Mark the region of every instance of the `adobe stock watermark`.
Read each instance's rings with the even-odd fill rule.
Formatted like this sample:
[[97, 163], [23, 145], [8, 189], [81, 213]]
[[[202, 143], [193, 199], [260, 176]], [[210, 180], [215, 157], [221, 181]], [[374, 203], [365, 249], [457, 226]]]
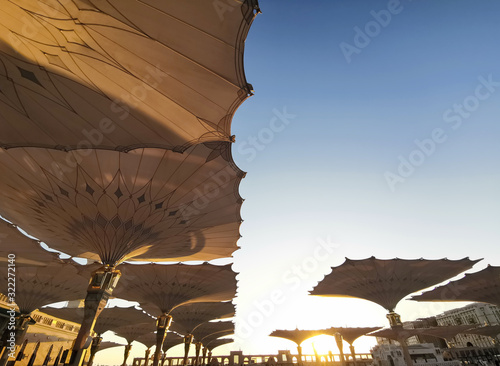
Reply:
[[[321, 264], [327, 262], [330, 258], [340, 246], [338, 243], [333, 242], [329, 236], [326, 239], [318, 238], [317, 243], [311, 255], [306, 257], [299, 263], [292, 266], [284, 272], [281, 278], [282, 283], [288, 286], [289, 292], [297, 291], [302, 281], [310, 279], [311, 275], [316, 272]], [[236, 326], [238, 337], [245, 339], [249, 338], [253, 333], [255, 329], [261, 327], [268, 318], [272, 317], [275, 313], [277, 306], [289, 300], [287, 296], [291, 294], [279, 289], [274, 289], [267, 298], [259, 301], [255, 300], [253, 303], [254, 309], [243, 319], [238, 322]]]
[[273, 116], [269, 121], [268, 127], [263, 128], [255, 135], [250, 136], [238, 146], [238, 152], [245, 157], [247, 162], [251, 162], [257, 157], [258, 153], [262, 151], [274, 140], [275, 136], [285, 130], [287, 126], [289, 126], [292, 120], [296, 118], [296, 115], [287, 112], [287, 107], [283, 106], [281, 111], [275, 108], [273, 110]]
[[[385, 171], [384, 178], [390, 190], [394, 193], [397, 185], [404, 182], [415, 173], [416, 169], [424, 164], [436, 151], [439, 146], [448, 140], [449, 136], [445, 129], [438, 127], [432, 130], [428, 138], [414, 140], [415, 148], [409, 152], [406, 156], [398, 155], [398, 167], [393, 171]], [[481, 102], [490, 98], [500, 86], [500, 82], [494, 81], [491, 73], [487, 77], [479, 76], [477, 85], [474, 89], [474, 92], [464, 98], [461, 103], [455, 103], [449, 108], [444, 111], [442, 117], [444, 122], [450, 125], [451, 130], [457, 130], [463, 125], [463, 121], [471, 117], [472, 113], [476, 111], [480, 106]]]
[[354, 54], [358, 55], [371, 43], [372, 39], [381, 34], [382, 30], [390, 24], [394, 16], [400, 14], [404, 9], [404, 8], [400, 0], [389, 0], [387, 4], [386, 8], [378, 11], [372, 10], [370, 12], [372, 19], [365, 23], [363, 27], [356, 26], [353, 28], [354, 32], [352, 43], [342, 42], [339, 45], [341, 51], [347, 63], [351, 63]]

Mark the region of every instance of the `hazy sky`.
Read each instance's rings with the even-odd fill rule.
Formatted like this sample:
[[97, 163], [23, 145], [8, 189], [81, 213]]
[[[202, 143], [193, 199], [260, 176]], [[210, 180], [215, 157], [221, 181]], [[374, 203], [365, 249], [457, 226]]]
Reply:
[[[335, 326], [386, 326], [385, 309], [363, 300], [308, 297], [307, 292], [334, 266], [341, 264], [345, 257], [360, 259], [375, 256], [381, 258], [485, 258], [474, 270], [478, 270], [487, 264], [500, 265], [499, 232], [498, 219], [500, 215], [499, 132], [500, 93], [499, 2], [494, 0], [416, 0], [412, 1], [340, 0], [330, 1], [260, 0], [262, 13], [256, 18], [246, 42], [245, 65], [247, 79], [254, 87], [256, 94], [244, 103], [233, 120], [233, 132], [237, 137], [232, 154], [240, 168], [248, 172], [239, 189], [244, 198], [241, 249], [235, 253], [234, 270], [240, 271], [236, 321], [238, 342], [220, 350], [241, 349], [250, 353], [265, 353], [296, 348], [292, 342], [266, 337], [273, 329], [316, 328]], [[407, 320], [439, 313], [451, 306], [402, 301], [396, 310]], [[367, 351], [374, 340], [359, 342], [359, 350]], [[97, 360], [112, 360], [110, 351], [103, 351]], [[304, 352], [311, 352], [310, 343], [305, 342]], [[331, 338], [331, 350], [337, 351]]]

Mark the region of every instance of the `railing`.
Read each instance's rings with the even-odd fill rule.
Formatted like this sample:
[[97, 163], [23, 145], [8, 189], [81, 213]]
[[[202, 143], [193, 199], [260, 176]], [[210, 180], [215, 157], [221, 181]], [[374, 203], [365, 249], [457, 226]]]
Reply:
[[[298, 355], [293, 355], [288, 351], [281, 351], [277, 354], [257, 355], [245, 355], [239, 351], [232, 351], [230, 355], [220, 356], [213, 356], [209, 365], [232, 366], [259, 365], [274, 366], [299, 366]], [[340, 354], [327, 354], [325, 355], [302, 355], [300, 366], [310, 366], [314, 365], [321, 366], [341, 366], [340, 358]], [[345, 362], [343, 366], [367, 366], [372, 364], [373, 360], [371, 354], [367, 353], [356, 354], [356, 359], [354, 363], [351, 355], [344, 355]], [[183, 365], [183, 357], [166, 357], [160, 365], [165, 366], [179, 366]], [[140, 366], [144, 365], [144, 358], [134, 358], [133, 366]], [[195, 357], [189, 357], [187, 365], [196, 365]], [[202, 366], [202, 356], [198, 361], [197, 365]], [[205, 360], [205, 365], [209, 361]]]

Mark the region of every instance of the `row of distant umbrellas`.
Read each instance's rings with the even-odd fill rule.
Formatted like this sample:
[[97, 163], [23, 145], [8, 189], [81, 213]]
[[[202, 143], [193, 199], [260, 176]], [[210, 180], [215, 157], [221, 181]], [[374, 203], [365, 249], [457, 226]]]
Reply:
[[[469, 269], [480, 261], [467, 258], [456, 260], [443, 259], [433, 260], [420, 259], [410, 260], [396, 258], [385, 260], [373, 257], [360, 260], [347, 259], [342, 265], [335, 267], [310, 291], [310, 295], [362, 298], [376, 303], [388, 310], [388, 317], [391, 327], [374, 332], [377, 328], [331, 328], [327, 330], [297, 330], [293, 331], [277, 330], [270, 335], [289, 339], [297, 343], [300, 356], [300, 343], [306, 339], [319, 334], [337, 335], [337, 343], [341, 352], [341, 339], [345, 339], [351, 346], [351, 352], [354, 352], [352, 342], [361, 335], [368, 335], [392, 339], [400, 342], [403, 347], [407, 363], [409, 364], [409, 355], [405, 341], [409, 337], [422, 334], [434, 336], [450, 340], [460, 333], [484, 335], [494, 338], [500, 333], [500, 325], [477, 327], [477, 325], [461, 325], [411, 329], [404, 328], [399, 315], [393, 312], [399, 302], [409, 295], [445, 281], [458, 275]], [[411, 300], [424, 301], [478, 301], [500, 306], [500, 267], [488, 265], [485, 269], [472, 273], [466, 273], [464, 277], [433, 289], [420, 295], [413, 296]]]
[[[158, 366], [164, 337], [175, 309], [179, 318], [173, 326], [183, 328], [186, 345], [194, 331], [214, 318], [230, 316], [232, 312], [226, 309], [214, 315], [208, 310], [197, 313], [199, 324], [194, 325], [194, 317], [182, 319], [180, 307], [193, 303], [228, 302], [236, 295], [236, 274], [229, 265], [140, 264], [135, 266], [124, 261], [163, 262], [205, 261], [231, 257], [237, 246], [241, 221], [239, 185], [245, 174], [233, 163], [231, 124], [236, 109], [253, 92], [245, 77], [243, 66], [244, 41], [258, 10], [257, 0], [237, 2], [224, 9], [204, 0], [175, 2], [126, 0], [115, 2], [52, 1], [50, 7], [43, 3], [12, 0], [0, 9], [0, 167], [0, 215], [8, 221], [0, 222], [0, 250], [3, 260], [15, 254], [17, 288], [14, 301], [20, 311], [16, 343], [20, 346], [32, 311], [53, 302], [84, 299], [89, 310], [78, 322], [81, 327], [74, 344], [71, 365], [80, 363], [96, 320], [110, 296], [140, 302], [142, 308], [157, 317], [154, 365]], [[71, 259], [62, 259], [42, 249], [39, 241], [73, 258], [87, 258], [90, 264], [80, 265]], [[17, 226], [38, 239], [33, 240], [19, 234]], [[154, 319], [149, 319], [149, 333], [155, 330]], [[3, 353], [0, 364], [5, 364], [7, 351]], [[130, 323], [128, 318], [121, 318], [122, 326]]]

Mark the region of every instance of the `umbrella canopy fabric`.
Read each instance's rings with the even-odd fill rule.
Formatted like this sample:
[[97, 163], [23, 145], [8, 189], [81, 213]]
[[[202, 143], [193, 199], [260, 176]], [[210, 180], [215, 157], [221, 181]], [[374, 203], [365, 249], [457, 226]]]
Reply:
[[222, 338], [224, 339], [219, 338], [213, 340], [207, 344], [205, 344], [206, 348], [208, 348], [210, 352], [211, 351], [217, 347], [230, 343], [234, 342], [234, 339], [228, 338]]
[[323, 334], [322, 330], [302, 330], [297, 329], [293, 330], [276, 330], [271, 333], [270, 336], [284, 338], [294, 342], [298, 345], [299, 347], [301, 343], [310, 338]]
[[[149, 316], [141, 310], [131, 307], [124, 308], [118, 307], [111, 307], [109, 308], [104, 308], [95, 323], [94, 330], [97, 334], [101, 334], [109, 330], [114, 330], [120, 327], [120, 326], [144, 323], [148, 321], [154, 322], [154, 319]], [[47, 314], [56, 317], [68, 320], [80, 324], [84, 316], [84, 308], [43, 308], [42, 311]]]
[[239, 184], [245, 174], [233, 163], [229, 142], [196, 145], [183, 154], [159, 149], [140, 149], [127, 153], [89, 149], [84, 157], [75, 152], [65, 152], [33, 148], [0, 150], [0, 168], [4, 173], [0, 178], [0, 214], [55, 249], [73, 256], [99, 260], [105, 264], [115, 265], [126, 259], [148, 261], [173, 260], [209, 260], [230, 256], [237, 248], [236, 243], [239, 237], [241, 198], [238, 192]]
[[[28, 314], [37, 309], [45, 305], [62, 301], [79, 300], [85, 298], [88, 284], [91, 272], [95, 269], [95, 265], [83, 266], [79, 265], [70, 261], [66, 261], [59, 263], [55, 262], [43, 267], [40, 266], [32, 267], [23, 266], [16, 269], [16, 285], [15, 302], [18, 306], [21, 313]], [[7, 271], [2, 275], [4, 286], [7, 287]], [[6, 287], [0, 292], [4, 293], [8, 293]]]
[[235, 329], [233, 321], [218, 321], [216, 322], [206, 322], [201, 325], [195, 329], [192, 333], [196, 342], [208, 343], [213, 340], [226, 335], [233, 334]]
[[151, 0], [68, 1], [54, 0], [39, 2], [13, 0], [4, 3], [0, 11], [0, 118], [2, 122], [0, 132], [0, 147], [41, 147], [68, 150], [88, 147], [123, 151], [140, 147], [157, 147], [181, 151], [199, 142], [231, 140], [231, 120], [237, 108], [252, 92], [245, 78], [243, 67], [244, 42], [258, 8], [256, 0], [223, 2], [222, 6], [210, 1], [200, 0], [173, 1]]
[[493, 266], [489, 265], [484, 269], [474, 273], [468, 273], [461, 279], [453, 281], [417, 296], [413, 296], [410, 300], [421, 301], [469, 301], [489, 303], [500, 306], [500, 266]]
[[204, 336], [201, 341], [204, 345], [209, 344], [215, 340], [226, 336], [233, 335], [234, 333], [234, 325], [231, 329], [230, 325], [226, 330], [219, 331]]
[[141, 336], [155, 331], [156, 327], [155, 322], [151, 321], [150, 322], [140, 323], [139, 324], [127, 325], [114, 329], [115, 334], [126, 339], [129, 344], [136, 340]]
[[191, 303], [180, 306], [169, 312], [173, 319], [173, 323], [170, 328], [172, 330], [182, 334], [191, 334], [196, 328], [198, 326], [208, 321], [213, 320], [232, 317], [235, 315], [235, 308], [232, 302], [200, 302], [196, 303]]
[[472, 329], [469, 329], [463, 333], [469, 334], [473, 334], [487, 336], [492, 338], [496, 338], [500, 333], [500, 325], [487, 325], [489, 326], [485, 326]]
[[471, 324], [465, 324], [463, 325], [454, 325], [442, 326], [426, 328], [421, 328], [421, 333], [427, 335], [433, 336], [445, 339], [445, 340], [449, 341], [453, 338], [458, 334], [463, 333], [467, 333], [473, 328], [477, 327], [477, 325]]
[[102, 351], [106, 349], [122, 346], [124, 346], [125, 345], [109, 341], [104, 341], [100, 343], [99, 348], [97, 352]]
[[131, 301], [136, 301], [140, 303], [142, 308], [152, 315], [157, 315], [163, 313], [169, 313], [178, 306], [185, 304], [199, 302], [217, 302], [231, 300], [236, 294], [237, 283], [236, 278], [236, 273], [231, 269], [231, 265], [220, 266], [204, 263], [199, 265], [173, 264], [164, 265], [155, 263], [139, 265], [125, 263], [120, 266], [122, 277], [114, 291], [114, 296]]
[[157, 341], [156, 334], [155, 332], [151, 332], [149, 333], [143, 334], [137, 337], [136, 341], [141, 343], [145, 345], [148, 349], [156, 345]]
[[360, 337], [376, 330], [381, 329], [381, 327], [333, 327], [322, 331], [322, 334], [330, 335], [331, 336], [335, 336], [336, 333], [340, 333], [343, 339], [347, 341], [351, 346], [355, 340]]
[[45, 266], [60, 259], [57, 253], [47, 251], [40, 246], [40, 242], [30, 238], [20, 232], [16, 226], [0, 218], [0, 263], [8, 263], [10, 258], [15, 254], [15, 266]]
[[177, 345], [185, 343], [184, 342], [184, 337], [174, 332], [168, 332], [163, 343], [162, 347], [162, 351], [166, 353], [169, 349]]
[[458, 260], [450, 260], [446, 259], [430, 260], [423, 259], [409, 260], [399, 258], [386, 260], [372, 257], [364, 260], [352, 260], [347, 258], [343, 264], [337, 267], [333, 267], [331, 272], [323, 278], [310, 293], [311, 295], [352, 297], [365, 299], [377, 303], [389, 311], [393, 311], [400, 300], [412, 293], [429, 287], [459, 274], [472, 267], [479, 260], [472, 260], [465, 258]]
[[408, 338], [412, 336], [418, 335], [422, 334], [422, 329], [419, 328], [415, 329], [408, 329], [400, 327], [395, 327], [391, 328], [385, 328], [365, 335], [370, 336], [385, 338], [395, 340], [399, 342], [402, 342]]

